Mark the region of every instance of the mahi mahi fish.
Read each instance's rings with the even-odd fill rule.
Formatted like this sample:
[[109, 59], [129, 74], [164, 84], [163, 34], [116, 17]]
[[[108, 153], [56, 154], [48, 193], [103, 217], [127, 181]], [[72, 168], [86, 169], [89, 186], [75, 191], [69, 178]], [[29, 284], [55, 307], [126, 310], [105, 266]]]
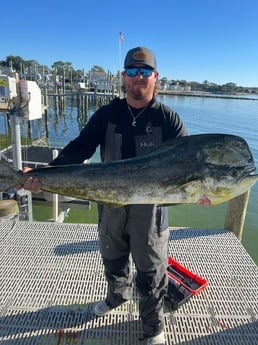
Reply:
[[166, 205], [184, 203], [197, 203], [199, 199], [206, 195], [213, 205], [220, 204], [242, 194], [251, 188], [258, 179], [258, 174], [254, 173], [256, 169], [252, 154], [245, 140], [238, 136], [227, 134], [199, 134], [173, 139], [163, 143], [151, 152], [143, 156], [122, 160], [103, 163], [92, 163], [42, 167], [34, 169], [26, 173], [16, 171], [7, 163], [0, 162], [0, 191], [5, 191], [9, 188], [24, 184], [29, 176], [36, 177], [41, 181], [43, 191], [109, 204], [113, 206], [121, 206], [129, 204], [157, 204]]

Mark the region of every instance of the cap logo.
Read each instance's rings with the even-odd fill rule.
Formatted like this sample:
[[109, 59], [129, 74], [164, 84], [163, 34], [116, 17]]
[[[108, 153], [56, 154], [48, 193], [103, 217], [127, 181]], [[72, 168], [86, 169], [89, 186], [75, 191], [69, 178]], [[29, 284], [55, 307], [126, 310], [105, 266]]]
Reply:
[[138, 51], [133, 54], [133, 59], [141, 61], [146, 61], [148, 59], [148, 55], [145, 53], [141, 51]]

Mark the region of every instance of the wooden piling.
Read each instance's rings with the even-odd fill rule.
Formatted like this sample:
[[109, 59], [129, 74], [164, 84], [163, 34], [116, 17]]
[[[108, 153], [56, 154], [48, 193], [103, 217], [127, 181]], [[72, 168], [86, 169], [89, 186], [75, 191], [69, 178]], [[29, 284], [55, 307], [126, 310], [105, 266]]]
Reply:
[[241, 241], [242, 238], [243, 228], [245, 220], [248, 202], [250, 194], [250, 190], [248, 190], [248, 191], [241, 195], [229, 201], [225, 221], [224, 228], [233, 231], [239, 240]]

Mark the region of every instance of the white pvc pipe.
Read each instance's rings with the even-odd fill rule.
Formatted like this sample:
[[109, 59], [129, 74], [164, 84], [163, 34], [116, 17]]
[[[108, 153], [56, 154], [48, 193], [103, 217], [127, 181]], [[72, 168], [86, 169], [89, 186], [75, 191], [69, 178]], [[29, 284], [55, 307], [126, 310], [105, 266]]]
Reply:
[[[56, 222], [58, 221], [58, 194], [53, 194], [53, 221]], [[58, 152], [59, 153], [57, 149], [54, 149], [52, 153], [53, 160], [54, 159], [58, 156]]]

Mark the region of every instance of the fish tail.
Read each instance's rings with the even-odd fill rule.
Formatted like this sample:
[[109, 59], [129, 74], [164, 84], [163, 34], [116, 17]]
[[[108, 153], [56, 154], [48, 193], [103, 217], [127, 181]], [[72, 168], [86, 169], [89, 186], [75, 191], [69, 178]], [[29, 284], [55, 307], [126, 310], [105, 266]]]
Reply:
[[1, 160], [0, 161], [0, 192], [6, 191], [7, 190], [12, 187], [16, 187], [15, 186], [18, 181], [17, 180], [17, 171], [13, 168], [7, 163]]

